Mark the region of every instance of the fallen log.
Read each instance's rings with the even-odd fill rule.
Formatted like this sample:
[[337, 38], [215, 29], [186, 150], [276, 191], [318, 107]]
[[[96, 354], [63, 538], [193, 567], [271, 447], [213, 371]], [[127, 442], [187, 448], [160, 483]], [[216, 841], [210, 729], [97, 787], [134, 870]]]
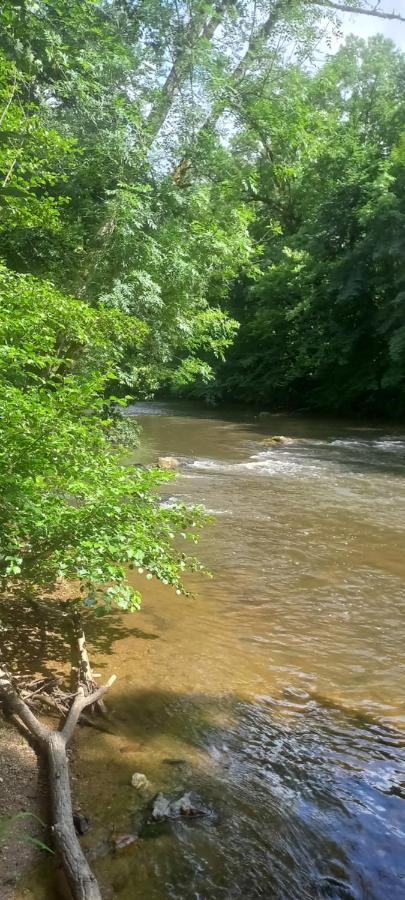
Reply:
[[0, 699], [4, 701], [10, 714], [25, 734], [33, 739], [40, 753], [47, 761], [49, 787], [51, 803], [51, 829], [54, 845], [59, 854], [73, 900], [102, 900], [97, 881], [88, 864], [77, 837], [74, 824], [69, 775], [67, 749], [81, 714], [85, 708], [99, 702], [115, 681], [116, 675], [111, 676], [107, 683], [88, 695], [81, 685], [78, 689], [61, 730], [51, 729], [40, 721], [19, 694], [13, 683], [12, 678], [4, 669], [0, 668]]

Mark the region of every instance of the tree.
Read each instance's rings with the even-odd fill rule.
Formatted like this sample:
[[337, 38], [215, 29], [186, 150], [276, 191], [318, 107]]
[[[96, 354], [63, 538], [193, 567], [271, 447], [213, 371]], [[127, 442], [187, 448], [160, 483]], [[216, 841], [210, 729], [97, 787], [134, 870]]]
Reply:
[[[1, 388], [0, 457], [1, 510], [0, 577], [3, 592], [17, 590], [35, 604], [42, 589], [51, 588], [61, 579], [77, 585], [78, 600], [68, 603], [73, 617], [78, 603], [98, 615], [109, 611], [113, 605], [127, 611], [139, 608], [140, 596], [127, 581], [127, 569], [136, 567], [149, 578], [155, 577], [182, 592], [182, 572], [199, 564], [172, 547], [175, 535], [194, 537], [194, 528], [201, 517], [198, 510], [181, 507], [161, 508], [155, 490], [171, 474], [122, 464], [122, 450], [111, 446], [108, 435], [110, 423], [105, 410], [125, 346], [140, 347], [146, 327], [116, 311], [91, 308], [79, 300], [61, 294], [51, 285], [28, 276], [16, 275], [0, 268], [0, 384]], [[95, 900], [101, 895], [75, 836], [66, 750], [79, 717], [85, 707], [99, 701], [113, 680], [93, 694], [83, 635], [79, 629], [79, 643], [86, 672], [61, 731], [54, 732], [41, 724], [15, 689], [10, 675], [0, 663], [0, 697], [29, 732], [48, 761], [54, 842], [61, 856], [73, 897]]]
[[2, 578], [7, 587], [16, 580], [35, 590], [61, 578], [81, 582], [86, 604], [108, 609], [113, 601], [123, 608], [136, 608], [140, 598], [125, 584], [125, 565], [137, 565], [180, 589], [180, 574], [185, 565], [183, 556], [176, 557], [171, 548], [171, 532], [184, 531], [193, 520], [193, 512], [159, 509], [153, 489], [168, 477], [163, 472], [121, 465], [122, 450], [110, 448], [108, 437], [109, 418], [104, 409], [125, 347], [139, 347], [145, 335], [146, 327], [132, 318], [130, 330], [127, 317], [116, 311], [90, 308], [82, 302], [60, 294], [50, 285], [27, 276], [12, 275], [4, 269], [0, 271], [2, 300], [0, 323], [2, 342], [1, 363], [2, 405], [1, 436], [2, 536], [1, 540]]
[[[22, 200], [20, 179], [31, 180], [30, 221], [3, 220], [2, 253], [11, 268], [52, 279], [57, 286], [96, 305], [98, 298], [142, 317], [149, 325], [154, 344], [148, 346], [147, 361], [136, 366], [130, 358], [123, 367], [123, 389], [146, 395], [160, 387], [174, 385], [184, 390], [184, 380], [196, 379], [196, 393], [211, 392], [214, 367], [235, 333], [235, 326], [227, 320], [226, 297], [233, 277], [250, 265], [252, 208], [236, 189], [237, 178], [221, 132], [240, 131], [243, 96], [281, 78], [292, 46], [300, 66], [312, 58], [325, 27], [325, 15], [333, 22], [340, 12], [357, 9], [370, 12], [366, 3], [320, 5], [309, 0], [268, 0], [260, 5], [194, 1], [188, 8], [153, 0], [135, 6], [132, 2], [91, 2], [13, 3], [8, 0], [2, 5], [0, 43], [8, 70], [4, 99], [15, 95], [14, 114], [20, 116], [21, 138], [5, 141], [4, 181], [11, 165], [14, 182], [5, 183], [9, 204]], [[210, 304], [215, 307], [215, 316], [205, 316], [206, 328], [212, 322], [211, 349], [207, 351], [208, 331], [201, 346], [197, 347], [200, 317]], [[214, 255], [207, 279], [199, 244]], [[218, 349], [218, 317], [226, 342]], [[217, 263], [217, 249], [227, 260], [223, 268]], [[181, 343], [186, 334], [191, 353]], [[32, 172], [25, 166], [28, 151]]]
[[377, 37], [366, 44], [350, 38], [346, 46], [313, 77], [292, 73], [282, 93], [249, 106], [250, 128], [238, 142], [243, 155], [261, 133], [261, 152], [250, 169], [250, 198], [260, 212], [255, 227], [266, 244], [261, 276], [238, 296], [234, 314], [242, 319], [242, 327], [225, 376], [230, 389], [247, 399], [255, 393], [263, 404], [316, 406], [343, 411], [367, 410], [397, 414], [403, 413], [402, 296], [405, 272], [399, 246], [404, 237], [402, 147], [404, 58], [389, 42]]

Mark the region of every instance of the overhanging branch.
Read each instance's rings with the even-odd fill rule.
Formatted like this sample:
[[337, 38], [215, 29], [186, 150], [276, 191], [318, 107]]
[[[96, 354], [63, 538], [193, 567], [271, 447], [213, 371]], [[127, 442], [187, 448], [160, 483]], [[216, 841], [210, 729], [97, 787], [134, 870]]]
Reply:
[[395, 20], [405, 23], [405, 17], [393, 10], [392, 12], [386, 12], [377, 8], [373, 8], [359, 7], [344, 3], [334, 2], [334, 0], [310, 0], [308, 1], [314, 5], [330, 8], [343, 13], [347, 13], [365, 15], [370, 17], [379, 18], [387, 20]]

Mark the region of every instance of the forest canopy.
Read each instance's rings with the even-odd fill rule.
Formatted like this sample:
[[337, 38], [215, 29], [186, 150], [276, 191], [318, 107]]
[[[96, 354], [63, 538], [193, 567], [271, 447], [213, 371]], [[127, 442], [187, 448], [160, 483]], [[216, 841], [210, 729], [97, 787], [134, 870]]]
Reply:
[[[405, 408], [404, 228], [405, 98], [405, 56], [381, 35], [367, 41], [350, 36], [335, 55], [328, 53], [328, 41], [339, 32], [339, 3], [315, 3], [310, 0], [267, 0], [258, 4], [193, 0], [191, 5], [123, 0], [3, 1], [0, 17], [0, 253], [4, 267], [13, 273], [36, 276], [39, 293], [41, 280], [94, 309], [114, 310], [127, 318], [129, 332], [139, 322], [143, 337], [135, 350], [122, 346], [115, 392], [137, 398], [167, 391], [215, 402], [235, 399], [268, 407], [317, 408], [330, 411], [402, 415]], [[371, 13], [369, 3], [355, 2], [348, 7]]]

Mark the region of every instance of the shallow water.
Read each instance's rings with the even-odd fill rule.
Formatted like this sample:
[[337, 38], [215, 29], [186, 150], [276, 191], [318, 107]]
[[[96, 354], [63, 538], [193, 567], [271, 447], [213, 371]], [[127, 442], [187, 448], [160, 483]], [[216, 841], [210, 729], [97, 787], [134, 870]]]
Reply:
[[[86, 844], [95, 852], [94, 865], [108, 896], [149, 900], [238, 900], [244, 898], [402, 900], [405, 896], [405, 593], [405, 434], [391, 429], [289, 417], [199, 413], [189, 407], [147, 404], [132, 408], [144, 428], [141, 461], [172, 454], [181, 460], [181, 475], [167, 487], [167, 503], [177, 499], [204, 504], [217, 518], [203, 533], [198, 553], [214, 577], [189, 579], [197, 597], [185, 600], [159, 585], [143, 580], [144, 604], [140, 614], [114, 619], [114, 633], [93, 648], [96, 672], [116, 671], [119, 679], [111, 695], [116, 733], [82, 732], [76, 764], [75, 792], [94, 823]], [[175, 795], [184, 790], [194, 789], [218, 812], [219, 821], [178, 822], [163, 828], [149, 828], [127, 851], [103, 854], [108, 838], [138, 829], [145, 804], [129, 784], [133, 771], [145, 772], [156, 791]], [[267, 448], [263, 443], [266, 435], [282, 434], [295, 441]]]

